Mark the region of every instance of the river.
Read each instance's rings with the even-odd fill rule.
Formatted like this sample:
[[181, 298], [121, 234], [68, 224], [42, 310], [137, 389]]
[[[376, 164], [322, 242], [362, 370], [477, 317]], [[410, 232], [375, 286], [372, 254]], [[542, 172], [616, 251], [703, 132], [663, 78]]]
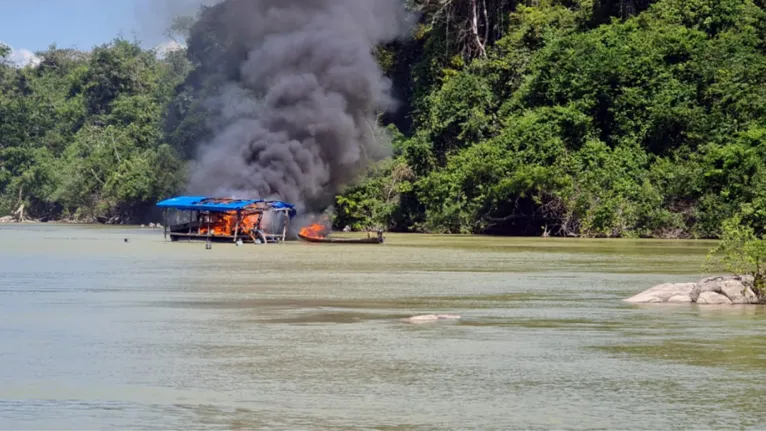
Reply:
[[[164, 241], [160, 229], [32, 224], [0, 226], [0, 429], [250, 429], [351, 430], [668, 429], [756, 428], [766, 423], [766, 310], [759, 306], [725, 307], [686, 305], [628, 305], [621, 300], [661, 282], [698, 280], [710, 242], [489, 238], [389, 234], [384, 245], [329, 245], [301, 243], [237, 246]], [[400, 319], [426, 313], [457, 313], [463, 318], [413, 325]]]

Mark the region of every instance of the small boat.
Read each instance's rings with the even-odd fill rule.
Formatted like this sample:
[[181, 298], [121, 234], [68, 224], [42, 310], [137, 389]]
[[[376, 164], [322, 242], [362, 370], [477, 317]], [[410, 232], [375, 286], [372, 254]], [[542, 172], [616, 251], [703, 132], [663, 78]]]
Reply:
[[379, 231], [376, 237], [360, 238], [338, 238], [320, 237], [308, 236], [301, 233], [297, 234], [299, 238], [305, 241], [315, 243], [325, 243], [348, 244], [382, 244], [384, 241], [382, 233]]

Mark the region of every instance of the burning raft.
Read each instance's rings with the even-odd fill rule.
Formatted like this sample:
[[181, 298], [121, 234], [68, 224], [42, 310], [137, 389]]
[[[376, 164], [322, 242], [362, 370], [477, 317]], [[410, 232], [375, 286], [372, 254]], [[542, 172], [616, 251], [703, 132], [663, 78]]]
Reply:
[[181, 196], [159, 202], [157, 206], [164, 209], [165, 238], [170, 237], [171, 241], [178, 241], [179, 239], [235, 242], [239, 241], [253, 243], [276, 243], [285, 241], [289, 221], [297, 214], [294, 205], [279, 201], [253, 200], [244, 200], [229, 198], [212, 198], [201, 196]]

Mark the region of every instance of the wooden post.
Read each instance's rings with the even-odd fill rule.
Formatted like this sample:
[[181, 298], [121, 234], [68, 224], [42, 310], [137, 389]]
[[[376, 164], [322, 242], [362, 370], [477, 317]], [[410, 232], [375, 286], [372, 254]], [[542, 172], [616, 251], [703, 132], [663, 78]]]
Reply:
[[289, 219], [289, 217], [287, 211], [283, 211], [283, 213], [285, 217], [284, 226], [283, 224], [282, 242], [284, 243], [286, 239], [286, 232]]
[[210, 220], [210, 213], [208, 210], [207, 219], [207, 232], [206, 249], [211, 249], [211, 239]]
[[237, 241], [238, 236], [239, 226], [241, 222], [241, 210], [237, 210], [236, 222], [235, 226], [234, 239], [235, 244]]

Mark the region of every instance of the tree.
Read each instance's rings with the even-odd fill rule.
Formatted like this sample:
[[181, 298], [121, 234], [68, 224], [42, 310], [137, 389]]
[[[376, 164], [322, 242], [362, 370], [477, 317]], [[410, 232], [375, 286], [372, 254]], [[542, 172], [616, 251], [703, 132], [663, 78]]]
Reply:
[[751, 275], [753, 279], [753, 290], [761, 301], [766, 300], [766, 238], [763, 234], [757, 235], [752, 227], [742, 223], [742, 219], [737, 215], [723, 222], [721, 242], [708, 253], [708, 269], [721, 266], [727, 271], [737, 275]]
[[137, 44], [118, 39], [89, 53], [52, 46], [38, 54], [41, 60], [35, 68], [18, 69], [0, 64], [0, 213], [10, 213], [23, 204], [29, 217], [49, 219], [63, 218], [90, 221], [130, 222], [141, 218], [156, 201], [180, 189], [183, 166], [175, 152], [165, 142], [160, 123], [175, 86], [185, 78], [186, 70], [178, 59], [161, 60], [151, 51], [142, 50]]

